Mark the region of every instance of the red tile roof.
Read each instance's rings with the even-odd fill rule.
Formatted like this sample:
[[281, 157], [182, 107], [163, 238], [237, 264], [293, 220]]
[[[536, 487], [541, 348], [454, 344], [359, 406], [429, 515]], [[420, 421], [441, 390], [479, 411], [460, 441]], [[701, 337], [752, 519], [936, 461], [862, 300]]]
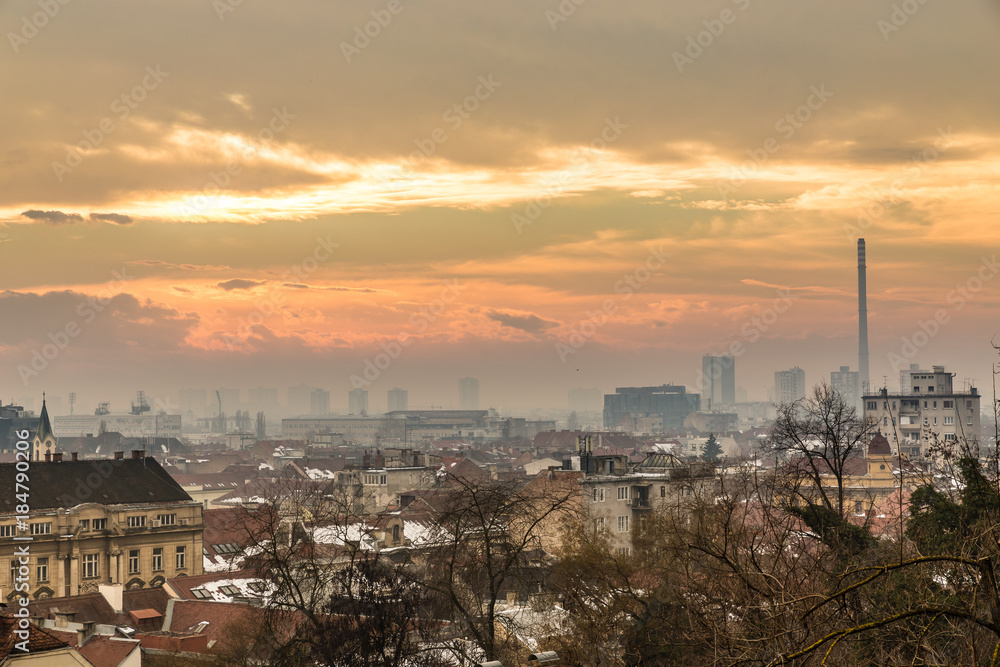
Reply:
[[[66, 648], [70, 645], [49, 631], [30, 624], [28, 630], [29, 634], [28, 643], [29, 653], [38, 653]], [[17, 655], [23, 653], [16, 648], [16, 644], [22, 641], [15, 633], [19, 620], [10, 615], [2, 615], [0, 619], [0, 661], [12, 655]]]

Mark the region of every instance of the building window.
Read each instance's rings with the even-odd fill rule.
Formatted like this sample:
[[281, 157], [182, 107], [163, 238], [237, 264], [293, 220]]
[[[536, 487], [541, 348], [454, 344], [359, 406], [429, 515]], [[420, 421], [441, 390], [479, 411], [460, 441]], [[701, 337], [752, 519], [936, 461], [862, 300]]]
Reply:
[[140, 551], [137, 549], [133, 549], [128, 551], [128, 570], [129, 574], [136, 574], [140, 572]]
[[855, 501], [855, 512], [857, 513], [861, 513], [863, 512], [863, 508], [862, 501]]
[[924, 403], [923, 408], [926, 409], [928, 408], [928, 401], [925, 400], [923, 403]]
[[955, 441], [955, 434], [945, 434], [944, 439], [944, 440], [948, 442]]
[[969, 416], [968, 418], [967, 416], [967, 422], [966, 422], [968, 426], [973, 426], [973, 417]]
[[212, 597], [210, 593], [206, 589], [202, 589], [192, 589], [191, 592], [192, 596], [197, 599], [207, 599]]
[[630, 555], [630, 547], [619, 547], [618, 549], [618, 553], [619, 555], [628, 556]]
[[146, 516], [142, 515], [136, 515], [127, 517], [127, 527], [132, 528], [144, 527], [146, 524]]
[[935, 427], [938, 423], [938, 419], [935, 415], [935, 417], [933, 417], [933, 425], [935, 425]]
[[97, 578], [100, 576], [99, 567], [99, 554], [84, 554], [82, 557], [83, 575], [82, 573], [83, 578]]
[[45, 523], [36, 523], [30, 525], [30, 533], [33, 535], [51, 534], [51, 522], [47, 522]]
[[600, 498], [600, 502], [604, 502], [605, 500], [605, 489], [601, 487], [599, 496]]
[[665, 485], [661, 485], [660, 490], [660, 497], [662, 498], [666, 497], [666, 489]]
[[966, 403], [966, 407], [970, 410], [972, 410], [972, 400], [967, 400]]
[[14, 588], [15, 581], [18, 575], [19, 564], [16, 558], [10, 561], [10, 576], [11, 588]]
[[161, 526], [171, 526], [176, 524], [176, 514], [160, 514], [157, 518]]
[[15, 536], [15, 525], [11, 524], [12, 525], [0, 525], [0, 538], [5, 537], [11, 537]]
[[90, 529], [90, 521], [86, 519], [79, 520], [79, 527], [82, 532], [88, 532]]
[[889, 418], [885, 417], [883, 419], [883, 425], [886, 426], [888, 425], [888, 419]]
[[606, 525], [606, 521], [605, 517], [600, 517], [597, 521], [597, 526], [600, 530], [604, 530]]
[[49, 559], [46, 557], [36, 559], [36, 578], [38, 582], [48, 582], [48, 565]]
[[954, 408], [954, 401], [943, 401], [942, 405], [944, 409], [949, 409]]
[[867, 404], [867, 409], [870, 410], [876, 410], [877, 408], [877, 402], [875, 401], [868, 401]]
[[595, 487], [593, 490], [593, 502], [598, 502], [598, 489]]
[[154, 548], [152, 558], [152, 567], [153, 571], [163, 571], [163, 548]]
[[629, 528], [629, 516], [618, 516], [618, 532], [628, 532]]
[[943, 419], [943, 424], [947, 426], [950, 425], [954, 425], [954, 417], [952, 416], [945, 416]]
[[618, 500], [628, 500], [629, 496], [629, 487], [625, 486], [626, 487], [618, 487], [617, 492], [617, 496]]
[[932, 403], [932, 407], [933, 409], [937, 409], [937, 401], [933, 401]]
[[103, 530], [107, 530], [107, 518], [102, 518], [100, 519], [92, 519], [92, 528], [94, 531]]
[[177, 546], [175, 556], [175, 565], [176, 569], [184, 569], [186, 566], [186, 546]]

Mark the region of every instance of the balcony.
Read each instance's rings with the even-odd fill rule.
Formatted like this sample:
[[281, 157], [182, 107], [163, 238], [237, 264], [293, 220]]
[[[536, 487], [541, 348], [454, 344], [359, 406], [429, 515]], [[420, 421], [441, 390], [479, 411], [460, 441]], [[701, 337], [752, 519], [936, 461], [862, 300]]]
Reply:
[[649, 498], [637, 497], [633, 497], [630, 504], [633, 510], [652, 510], [651, 503]]

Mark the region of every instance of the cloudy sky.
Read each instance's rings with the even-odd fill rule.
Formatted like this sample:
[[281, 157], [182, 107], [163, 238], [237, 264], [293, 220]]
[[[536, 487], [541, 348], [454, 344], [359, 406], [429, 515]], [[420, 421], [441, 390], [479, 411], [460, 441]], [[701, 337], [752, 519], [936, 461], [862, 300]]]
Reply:
[[454, 405], [460, 376], [479, 377], [483, 404], [519, 411], [566, 404], [566, 389], [674, 382], [697, 390], [701, 354], [737, 350], [737, 384], [762, 401], [775, 371], [799, 365], [813, 384], [843, 364], [857, 368], [856, 239], [868, 240], [872, 382], [896, 385], [901, 363], [940, 364], [987, 389], [998, 321], [997, 239], [1000, 171], [1000, 8], [994, 0], [843, 0], [710, 0], [703, 2], [360, 0], [349, 2], [230, 0], [6, 0], [0, 3], [0, 91], [1, 349], [4, 399], [76, 391], [83, 407], [104, 399], [121, 409], [138, 388], [165, 400], [182, 387], [285, 387], [303, 382], [332, 390], [334, 408], [344, 408], [351, 384], [367, 383], [376, 410], [394, 385], [409, 388], [411, 405]]

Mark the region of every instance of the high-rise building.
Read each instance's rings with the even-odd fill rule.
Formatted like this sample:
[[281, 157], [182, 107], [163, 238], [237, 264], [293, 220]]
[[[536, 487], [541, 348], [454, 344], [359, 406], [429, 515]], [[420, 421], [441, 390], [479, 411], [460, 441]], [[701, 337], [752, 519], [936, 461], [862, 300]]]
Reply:
[[300, 415], [309, 414], [311, 406], [311, 393], [315, 388], [301, 383], [297, 386], [289, 387], [287, 391], [287, 408], [290, 413]]
[[259, 411], [271, 411], [276, 409], [278, 404], [277, 394], [278, 395], [277, 388], [258, 387], [249, 389], [249, 409], [254, 412]]
[[850, 371], [849, 366], [841, 366], [839, 371], [831, 372], [831, 388], [840, 393], [843, 397], [846, 405], [857, 408], [861, 408], [860, 399], [860, 385], [859, 372], [855, 371]]
[[779, 371], [775, 372], [775, 402], [779, 404], [789, 403], [804, 398], [806, 394], [805, 376], [804, 370], [798, 367], [785, 371]]
[[665, 432], [675, 432], [683, 430], [685, 417], [700, 409], [700, 395], [687, 393], [684, 386], [663, 385], [652, 387], [636, 387], [616, 388], [616, 393], [604, 395], [604, 427], [611, 429], [619, 429], [639, 418], [658, 417]]
[[460, 409], [479, 409], [479, 379], [468, 377], [470, 378], [463, 378], [459, 380]]
[[723, 404], [731, 404], [736, 402], [735, 365], [735, 356], [718, 356], [704, 355], [703, 359], [701, 397], [702, 404], [706, 410], [712, 410]]
[[218, 390], [220, 396], [216, 397], [214, 414], [218, 413], [218, 398], [221, 397], [222, 405], [222, 411], [231, 417], [236, 411], [240, 409], [240, 392], [239, 388], [233, 389], [222, 388]]
[[349, 392], [348, 401], [349, 407], [348, 414], [367, 416], [369, 411], [368, 396], [368, 391], [358, 388]]
[[388, 391], [388, 401], [387, 403], [389, 412], [396, 411], [403, 411], [408, 410], [408, 394], [407, 390], [399, 388], [394, 388], [389, 390]]
[[909, 456], [926, 455], [931, 445], [938, 441], [947, 444], [965, 440], [971, 443], [978, 440], [980, 432], [980, 396], [977, 389], [971, 386], [959, 391], [954, 389], [953, 374], [945, 371], [944, 366], [933, 366], [931, 371], [910, 367], [900, 378], [905, 382], [898, 393], [890, 393], [885, 387], [880, 391], [863, 393], [864, 416], [875, 420], [880, 430], [890, 442], [892, 447]]
[[197, 417], [201, 417], [206, 416], [207, 398], [207, 391], [204, 389], [181, 389], [179, 395], [180, 411], [183, 413], [191, 413]]
[[330, 412], [330, 392], [322, 389], [314, 389], [310, 394], [310, 409], [309, 411], [311, 415], [328, 415]]

